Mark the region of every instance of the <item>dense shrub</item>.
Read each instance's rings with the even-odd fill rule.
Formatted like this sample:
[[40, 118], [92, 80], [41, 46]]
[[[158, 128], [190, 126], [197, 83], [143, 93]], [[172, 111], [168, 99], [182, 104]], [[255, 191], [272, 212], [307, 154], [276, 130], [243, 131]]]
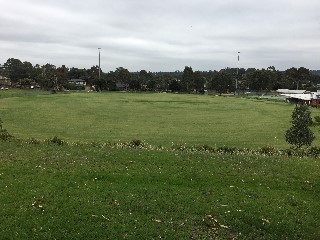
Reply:
[[3, 123], [1, 119], [0, 120], [0, 140], [5, 141], [7, 141], [13, 138], [13, 136], [5, 129], [3, 129], [3, 127], [2, 123]]
[[292, 114], [291, 126], [287, 131], [285, 135], [286, 141], [290, 144], [294, 145], [295, 147], [299, 148], [303, 146], [310, 146], [313, 141], [315, 137], [313, 133], [310, 128], [312, 124], [312, 122], [311, 113], [307, 105], [297, 105], [294, 110]]

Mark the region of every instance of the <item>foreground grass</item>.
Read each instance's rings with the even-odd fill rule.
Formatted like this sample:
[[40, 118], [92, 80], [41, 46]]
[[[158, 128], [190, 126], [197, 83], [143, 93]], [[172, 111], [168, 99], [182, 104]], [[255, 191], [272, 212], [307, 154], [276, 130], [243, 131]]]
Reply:
[[[230, 146], [256, 148], [270, 145], [280, 148], [288, 148], [284, 138], [284, 133], [289, 127], [293, 106], [283, 103], [264, 100], [196, 95], [178, 94], [165, 94], [161, 93], [147, 94], [121, 93], [84, 93], [40, 95], [32, 95], [15, 97], [0, 99], [0, 115], [6, 129], [16, 137], [44, 139], [55, 136], [71, 141], [113, 141], [128, 141], [132, 139], [144, 140], [151, 144], [169, 146], [173, 143], [178, 144], [204, 144], [220, 146]], [[320, 137], [319, 131], [315, 131], [316, 135]]]
[[109, 147], [75, 146], [49, 144], [31, 145], [19, 142], [0, 142], [0, 233], [2, 239], [187, 239], [232, 239], [320, 239], [320, 203], [318, 199], [320, 191], [319, 160], [308, 158], [296, 158], [185, 153], [174, 151], [166, 151], [115, 149]]

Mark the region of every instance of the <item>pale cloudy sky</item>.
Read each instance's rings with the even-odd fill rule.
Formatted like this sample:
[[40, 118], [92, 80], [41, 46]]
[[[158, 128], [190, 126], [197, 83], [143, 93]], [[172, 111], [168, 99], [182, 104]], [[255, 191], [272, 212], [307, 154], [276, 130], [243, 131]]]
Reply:
[[236, 67], [238, 51], [240, 51], [240, 67], [266, 68], [271, 65], [281, 70], [302, 66], [311, 69], [320, 69], [320, 0], [314, 0], [160, 0], [5, 0], [0, 0], [0, 65], [11, 57], [41, 65], [49, 63], [59, 66], [63, 64], [69, 67], [89, 68], [94, 65], [98, 65], [98, 48], [101, 47], [101, 67], [104, 72], [112, 71], [119, 67], [124, 67], [131, 71], [138, 71], [144, 69], [148, 71], [168, 71], [183, 70], [185, 66], [190, 66], [195, 70], [219, 70], [226, 67]]

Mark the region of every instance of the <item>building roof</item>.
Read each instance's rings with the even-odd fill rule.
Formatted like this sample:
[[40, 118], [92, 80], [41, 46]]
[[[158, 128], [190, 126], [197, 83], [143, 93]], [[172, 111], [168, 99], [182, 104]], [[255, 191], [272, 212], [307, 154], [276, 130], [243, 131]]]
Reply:
[[299, 99], [309, 101], [313, 99], [320, 99], [320, 92], [310, 92], [312, 93], [298, 94], [280, 94], [283, 96], [287, 96], [285, 97]]
[[303, 100], [310, 101], [312, 99], [312, 95], [310, 94], [282, 94], [280, 95], [286, 96], [290, 98], [300, 99]]
[[303, 94], [308, 92], [305, 90], [297, 90], [281, 89], [277, 89], [279, 90], [275, 90], [279, 93], [286, 94]]

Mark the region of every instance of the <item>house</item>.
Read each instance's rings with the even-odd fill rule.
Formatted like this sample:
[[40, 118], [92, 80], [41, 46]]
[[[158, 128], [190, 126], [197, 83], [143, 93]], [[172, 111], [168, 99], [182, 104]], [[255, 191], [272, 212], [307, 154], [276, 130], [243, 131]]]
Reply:
[[77, 86], [86, 86], [86, 81], [81, 79], [71, 79], [67, 82], [70, 84]]

